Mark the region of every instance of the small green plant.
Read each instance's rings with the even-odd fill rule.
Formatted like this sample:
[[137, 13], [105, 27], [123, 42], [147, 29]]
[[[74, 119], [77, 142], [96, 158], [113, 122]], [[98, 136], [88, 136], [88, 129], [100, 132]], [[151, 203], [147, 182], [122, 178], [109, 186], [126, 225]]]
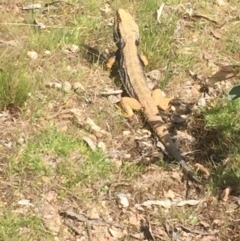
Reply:
[[33, 86], [33, 81], [28, 77], [27, 73], [26, 68], [23, 64], [15, 66], [14, 65], [14, 60], [10, 59], [6, 60], [8, 61], [3, 61], [2, 66], [4, 66], [0, 71], [0, 109], [11, 106], [16, 107], [20, 107], [27, 100], [30, 95], [34, 85]]

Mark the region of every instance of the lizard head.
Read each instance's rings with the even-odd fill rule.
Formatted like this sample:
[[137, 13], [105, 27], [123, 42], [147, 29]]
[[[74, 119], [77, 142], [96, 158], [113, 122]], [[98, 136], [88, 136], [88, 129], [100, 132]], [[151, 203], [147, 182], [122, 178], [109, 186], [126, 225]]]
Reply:
[[129, 13], [122, 9], [118, 9], [116, 13], [114, 24], [114, 40], [117, 44], [118, 46], [119, 42], [125, 43], [132, 40], [136, 42], [137, 44], [139, 41], [139, 30], [138, 26], [131, 15]]

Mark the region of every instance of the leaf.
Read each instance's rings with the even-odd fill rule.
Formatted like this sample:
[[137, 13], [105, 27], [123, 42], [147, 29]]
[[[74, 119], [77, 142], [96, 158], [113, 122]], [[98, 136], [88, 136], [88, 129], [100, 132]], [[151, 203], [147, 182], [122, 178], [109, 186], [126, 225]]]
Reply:
[[23, 10], [27, 10], [40, 9], [42, 8], [42, 5], [39, 3], [35, 4], [32, 4], [25, 6], [22, 7]]
[[165, 4], [163, 2], [157, 11], [157, 19], [158, 23], [161, 23], [160, 18], [162, 14], [163, 10]]
[[231, 189], [232, 188], [228, 187], [224, 189], [220, 196], [220, 199], [225, 202], [228, 200], [231, 190]]
[[219, 81], [226, 80], [230, 79], [234, 77], [240, 77], [240, 66], [238, 65], [226, 65], [228, 66], [223, 66], [214, 74], [209, 78], [208, 83], [208, 84], [212, 85]]
[[204, 173], [205, 178], [208, 179], [210, 177], [210, 173], [209, 170], [199, 163], [196, 163], [194, 166], [203, 173]]
[[34, 207], [34, 205], [30, 202], [31, 201], [27, 199], [23, 199], [17, 202], [19, 203], [17, 204], [25, 206], [30, 206]]
[[166, 208], [170, 208], [172, 204], [172, 202], [168, 199], [164, 200], [149, 200], [142, 203], [141, 205], [147, 207], [154, 205], [162, 206], [162, 207]]
[[220, 32], [216, 30], [212, 29], [211, 32], [212, 35], [217, 39], [221, 39], [222, 36]]
[[91, 150], [95, 151], [96, 150], [96, 146], [92, 140], [90, 140], [92, 139], [86, 136], [84, 137], [83, 138], [83, 139], [91, 149]]
[[230, 91], [228, 95], [228, 100], [234, 100], [240, 97], [240, 85], [237, 85], [233, 87]]
[[164, 197], [167, 198], [168, 198], [172, 200], [175, 198], [175, 194], [171, 189], [166, 192], [164, 190]]
[[179, 202], [178, 201], [177, 206], [183, 206], [187, 205], [194, 206], [196, 205], [201, 201], [197, 200], [184, 200]]
[[112, 237], [113, 236], [115, 238], [119, 238], [119, 239], [123, 237], [124, 235], [124, 233], [119, 230], [115, 228], [109, 228], [108, 230]]
[[40, 22], [36, 19], [34, 19], [33, 24], [34, 24], [41, 29], [45, 29], [46, 27], [44, 23]]

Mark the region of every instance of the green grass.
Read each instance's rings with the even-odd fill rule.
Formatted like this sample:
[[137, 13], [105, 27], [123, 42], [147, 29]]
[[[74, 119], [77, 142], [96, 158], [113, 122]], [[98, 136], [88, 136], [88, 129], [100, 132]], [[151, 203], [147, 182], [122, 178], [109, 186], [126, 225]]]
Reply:
[[23, 241], [27, 240], [32, 241], [40, 239], [53, 240], [51, 236], [41, 223], [41, 218], [35, 216], [31, 216], [31, 214], [30, 213], [26, 214], [19, 214], [8, 211], [5, 211], [1, 213], [0, 220], [0, 240], [9, 241]]
[[[34, 85], [35, 83], [34, 79], [31, 79], [31, 78], [27, 72], [27, 68], [26, 64], [22, 63], [17, 63], [18, 60], [15, 58], [8, 58], [1, 62], [3, 67], [0, 70], [0, 109], [2, 109], [6, 107], [21, 107], [31, 94], [33, 94], [35, 87]], [[7, 56], [3, 56], [4, 59]]]
[[125, 178], [131, 178], [140, 174], [145, 168], [145, 166], [143, 165], [137, 165], [134, 163], [124, 163], [122, 167], [121, 171]]
[[219, 131], [225, 140], [228, 140], [233, 142], [239, 138], [240, 124], [239, 120], [240, 118], [240, 114], [239, 110], [240, 106], [240, 102], [239, 100], [231, 101], [227, 101], [227, 99], [224, 101], [220, 102], [216, 102], [212, 104], [211, 108], [210, 108], [204, 112], [206, 123], [206, 127], [213, 128], [219, 130]]
[[237, 28], [237, 32], [238, 31], [237, 33], [235, 27], [234, 30], [231, 31], [228, 36], [232, 36], [230, 37], [232, 38], [228, 37], [225, 47], [226, 53], [233, 54], [239, 54], [240, 50], [240, 42], [237, 36], [239, 36], [239, 32]]
[[[39, 133], [32, 134], [26, 143], [21, 146], [16, 154], [12, 154], [9, 158], [4, 175], [5, 180], [8, 180], [8, 191], [10, 196], [12, 188], [21, 192], [33, 194], [35, 202], [40, 196], [43, 188], [47, 186], [51, 189], [56, 190], [59, 200], [67, 200], [73, 197], [77, 200], [79, 205], [84, 205], [85, 202], [91, 202], [92, 198], [97, 196], [88, 188], [96, 184], [101, 192], [107, 192], [104, 188], [111, 183], [111, 179], [115, 172], [114, 167], [100, 150], [91, 151], [88, 146], [84, 143], [80, 135], [76, 135], [68, 133], [64, 133], [53, 127], [45, 130]], [[41, 220], [36, 217], [32, 220], [32, 218], [27, 219], [20, 224], [16, 216], [9, 216], [16, 222], [11, 225], [7, 223], [2, 224], [6, 227], [4, 235], [8, 238], [6, 240], [16, 240], [8, 232], [7, 226], [9, 225], [9, 230], [14, 227], [17, 228], [36, 225], [36, 228], [41, 226]], [[36, 229], [32, 235], [37, 236]], [[14, 211], [14, 206], [8, 208]], [[26, 238], [23, 234], [21, 237]]]
[[[59, 131], [55, 127], [51, 128], [48, 128], [43, 132], [30, 138], [27, 144], [20, 149], [21, 155], [12, 159], [11, 167], [11, 171], [24, 174], [28, 173], [36, 177], [45, 176], [59, 175], [65, 179], [67, 187], [73, 186], [80, 182], [85, 183], [91, 183], [110, 174], [111, 170], [111, 165], [100, 151], [90, 151], [83, 141], [80, 136], [73, 137], [73, 136]], [[74, 155], [74, 160], [72, 155]]]
[[103, 177], [106, 181], [110, 180], [112, 171], [113, 171], [113, 167], [107, 160], [100, 152], [92, 152], [94, 153], [90, 153], [86, 158], [80, 156], [78, 160], [71, 162], [62, 161], [58, 166], [58, 168], [57, 173], [63, 177], [65, 178], [65, 186], [68, 188], [74, 187], [76, 184], [80, 184], [81, 182], [81, 185], [94, 183], [102, 179]]
[[[239, 168], [240, 154], [239, 156], [240, 148], [239, 144], [240, 138], [240, 115], [239, 111], [240, 105], [240, 100], [231, 101], [223, 100], [221, 102], [217, 101], [213, 103], [211, 108], [203, 111], [206, 123], [206, 127], [210, 130], [214, 130], [217, 134], [214, 141], [216, 142], [215, 148], [216, 156], [213, 161], [213, 179], [211, 185], [213, 190], [217, 187], [223, 187], [230, 186], [234, 189], [239, 188], [240, 173]], [[224, 167], [220, 161], [222, 157], [229, 158], [228, 163]]]

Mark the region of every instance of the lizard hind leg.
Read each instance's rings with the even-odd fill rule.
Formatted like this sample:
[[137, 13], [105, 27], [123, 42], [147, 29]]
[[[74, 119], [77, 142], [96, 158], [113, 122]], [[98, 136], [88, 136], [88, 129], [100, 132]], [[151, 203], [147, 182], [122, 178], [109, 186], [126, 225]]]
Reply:
[[157, 106], [162, 110], [167, 110], [169, 106], [169, 102], [174, 99], [172, 98], [174, 97], [166, 98], [165, 96], [161, 89], [156, 89], [152, 91], [152, 97], [156, 105]]
[[136, 111], [140, 110], [142, 106], [141, 105], [136, 99], [129, 97], [122, 97], [121, 102], [120, 100], [120, 104], [124, 112], [124, 116], [128, 118], [131, 118], [134, 114], [133, 110], [137, 110]]

